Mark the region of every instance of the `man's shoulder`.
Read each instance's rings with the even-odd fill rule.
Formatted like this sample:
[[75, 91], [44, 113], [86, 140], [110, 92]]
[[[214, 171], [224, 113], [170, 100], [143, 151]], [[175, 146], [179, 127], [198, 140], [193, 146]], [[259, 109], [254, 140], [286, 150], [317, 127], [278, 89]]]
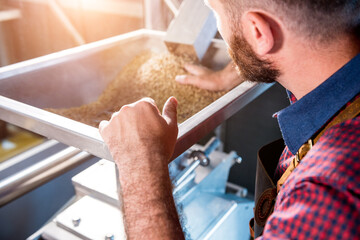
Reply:
[[349, 235], [347, 238], [358, 235], [355, 229], [358, 229], [360, 212], [358, 207], [360, 203], [360, 174], [360, 117], [356, 118], [335, 126], [328, 130], [319, 140], [304, 158], [285, 183], [278, 195], [274, 212], [268, 221], [268, 227], [264, 230], [274, 229], [278, 226], [283, 230], [282, 224], [285, 226], [301, 226], [300, 232], [306, 232], [306, 229], [316, 229], [321, 232], [321, 227], [328, 226], [324, 229], [329, 232], [329, 236], [335, 236], [334, 233], [339, 231], [344, 236], [345, 233]]
[[290, 177], [288, 182], [290, 189], [298, 187], [304, 183], [311, 182], [336, 188], [344, 184], [357, 185], [356, 188], [360, 187], [360, 177], [358, 173], [360, 172], [360, 116], [337, 125], [327, 130], [324, 134], [304, 158], [300, 164]]
[[319, 140], [308, 154], [304, 160], [304, 164], [308, 161], [310, 165], [317, 164], [315, 165], [320, 165], [320, 168], [324, 168], [328, 167], [335, 168], [339, 166], [347, 166], [350, 168], [356, 166], [360, 168], [360, 116], [355, 118], [334, 126], [327, 130], [319, 139]]
[[[314, 148], [314, 154], [318, 155], [325, 154], [332, 157], [337, 158], [335, 157], [340, 157], [341, 153], [357, 153], [355, 157], [359, 158], [360, 146], [360, 116], [359, 116], [336, 125], [327, 130], [319, 139], [317, 143]], [[333, 150], [338, 154], [331, 154]]]

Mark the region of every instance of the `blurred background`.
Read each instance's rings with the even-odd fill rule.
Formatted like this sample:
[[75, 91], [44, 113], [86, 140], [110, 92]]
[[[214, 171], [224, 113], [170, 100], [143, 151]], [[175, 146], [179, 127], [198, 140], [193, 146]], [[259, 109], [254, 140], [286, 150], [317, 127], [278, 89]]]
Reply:
[[[148, 28], [158, 30], [166, 30], [169, 23], [174, 15], [164, 1], [160, 0], [43, 0], [0, 0], [0, 66], [2, 66], [37, 57], [47, 54], [125, 33], [142, 28]], [[178, 0], [168, 0], [172, 3], [179, 4]]]

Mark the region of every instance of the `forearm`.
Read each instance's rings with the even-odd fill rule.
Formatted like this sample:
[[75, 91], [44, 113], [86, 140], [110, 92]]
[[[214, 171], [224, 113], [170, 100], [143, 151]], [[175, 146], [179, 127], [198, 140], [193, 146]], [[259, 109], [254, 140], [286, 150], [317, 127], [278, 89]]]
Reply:
[[[123, 207], [126, 232], [129, 239], [184, 239], [183, 233], [181, 227], [172, 194], [172, 187], [167, 168], [156, 166], [150, 166], [141, 170], [143, 171], [132, 171], [139, 173], [131, 174], [122, 174], [120, 169], [120, 181], [122, 192]], [[164, 161], [161, 159], [152, 159], [152, 161], [143, 161], [152, 163]], [[130, 166], [125, 169], [130, 169]]]
[[161, 114], [152, 99], [146, 98], [132, 104], [124, 106], [118, 112], [113, 114], [110, 121], [101, 121], [99, 128], [100, 132], [109, 149], [118, 169], [121, 191], [119, 199], [122, 199], [125, 227], [128, 239], [184, 239], [181, 227], [172, 195], [172, 188], [168, 170], [168, 161], [173, 154], [178, 132], [177, 121], [177, 100], [172, 97], [164, 104], [163, 113]]

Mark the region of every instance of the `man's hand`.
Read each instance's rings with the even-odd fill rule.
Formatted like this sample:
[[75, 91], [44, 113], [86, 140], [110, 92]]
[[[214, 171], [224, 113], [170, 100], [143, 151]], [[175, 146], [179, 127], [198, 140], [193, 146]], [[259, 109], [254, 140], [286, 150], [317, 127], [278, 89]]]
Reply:
[[151, 98], [145, 98], [135, 103], [122, 107], [120, 111], [114, 114], [109, 121], [101, 121], [99, 128], [100, 132], [112, 155], [118, 167], [120, 182], [122, 193], [123, 208], [125, 221], [125, 225], [128, 239], [184, 239], [172, 195], [172, 187], [168, 171], [168, 163], [173, 153], [178, 131], [177, 122], [177, 100], [172, 97], [165, 103], [162, 115]]
[[180, 75], [176, 77], [176, 81], [182, 84], [187, 84], [195, 86], [199, 88], [214, 91], [222, 91], [229, 90], [241, 83], [243, 81], [238, 74], [231, 61], [223, 70], [215, 72], [205, 67], [191, 64], [185, 64], [184, 67], [188, 72], [188, 75]]
[[[162, 116], [153, 100], [149, 98], [145, 98], [135, 103], [128, 105], [122, 107], [119, 112], [113, 114], [110, 121], [101, 121], [99, 128], [100, 132], [112, 155], [119, 167], [127, 164], [127, 160], [135, 163], [142, 160], [137, 160], [136, 157], [147, 155], [149, 156], [160, 155], [165, 159], [169, 160], [173, 152], [177, 137], [178, 130], [177, 123], [177, 100], [173, 97], [168, 99], [164, 106]], [[162, 163], [167, 166], [168, 162]]]

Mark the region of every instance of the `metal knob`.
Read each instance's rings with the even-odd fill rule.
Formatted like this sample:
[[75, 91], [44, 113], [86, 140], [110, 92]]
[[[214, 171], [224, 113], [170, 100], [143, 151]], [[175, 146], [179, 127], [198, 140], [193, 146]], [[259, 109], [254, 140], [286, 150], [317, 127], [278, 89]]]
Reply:
[[114, 235], [110, 233], [108, 233], [107, 235], [106, 233], [105, 240], [114, 240]]
[[200, 165], [204, 167], [208, 166], [210, 164], [210, 160], [208, 157], [210, 154], [212, 152], [219, 146], [221, 142], [216, 138], [215, 137], [210, 140], [206, 146], [205, 146], [203, 151], [199, 150], [192, 151], [188, 157], [191, 161], [192, 161], [190, 165], [185, 168], [173, 181], [175, 188], [173, 192], [175, 194], [178, 190], [178, 186], [190, 175], [194, 172], [196, 168]]
[[190, 156], [188, 157], [194, 161], [200, 160], [198, 161], [200, 161], [200, 165], [203, 166], [208, 166], [210, 163], [210, 159], [206, 156], [205, 152], [198, 150], [191, 152]]

